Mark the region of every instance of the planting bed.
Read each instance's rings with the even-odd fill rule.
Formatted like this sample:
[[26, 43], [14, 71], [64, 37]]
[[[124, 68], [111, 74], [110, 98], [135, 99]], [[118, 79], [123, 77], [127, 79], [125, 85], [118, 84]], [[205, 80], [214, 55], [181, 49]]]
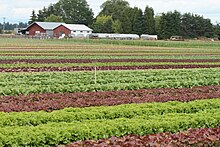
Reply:
[[58, 94], [54, 94], [50, 93], [46, 94], [33, 94], [25, 96], [26, 95], [14, 96], [9, 96], [1, 97], [0, 102], [0, 111], [7, 112], [12, 112], [17, 111], [15, 112], [26, 111], [40, 111], [42, 110], [47, 111], [51, 111], [71, 107], [80, 107], [103, 106], [110, 106], [124, 104], [137, 103], [156, 102], [160, 102], [177, 101], [186, 102], [201, 99], [216, 98], [220, 98], [220, 86], [205, 86], [203, 87], [196, 87], [189, 89], [190, 88], [174, 89], [153, 89], [143, 90], [121, 91], [97, 92], [66, 93]]
[[158, 41], [127, 41], [105, 40], [38, 40], [16, 39], [0, 39], [0, 146], [56, 146], [60, 145], [75, 146], [196, 146], [219, 146], [220, 130], [220, 51], [218, 42], [200, 42], [196, 41], [180, 42]]
[[88, 146], [98, 147], [109, 146], [136, 146], [140, 147], [159, 146], [182, 146], [186, 147], [197, 146], [220, 146], [220, 127], [216, 127], [218, 128], [213, 128], [193, 129], [189, 129], [186, 131], [182, 131], [174, 134], [168, 133], [163, 133], [148, 135], [143, 136], [133, 135], [124, 136], [123, 138], [112, 137], [108, 139], [104, 139], [96, 141], [91, 141], [75, 142], [65, 146], [67, 147]]
[[[153, 69], [184, 69], [199, 68], [219, 68], [220, 66], [220, 65], [150, 65], [148, 66], [100, 66], [96, 67], [96, 70], [136, 70]], [[94, 71], [95, 69], [95, 65], [94, 67], [90, 66], [85, 66], [79, 67], [75, 66], [77, 67], [41, 67], [37, 68], [33, 67], [29, 67], [11, 68], [0, 68], [0, 72], [48, 72], [65, 71], [71, 71], [69, 72], [78, 71]]]
[[215, 63], [216, 62], [220, 62], [220, 59], [208, 59], [204, 60], [198, 59], [197, 60], [193, 59], [13, 59], [15, 60], [9, 59], [11, 60], [6, 59], [4, 60], [0, 60], [0, 64], [14, 64], [25, 63], [34, 64], [41, 63], [39, 64], [48, 63], [98, 63], [119, 62], [170, 62], [179, 63], [177, 62], [186, 63], [190, 63], [197, 62], [195, 63], [204, 62], [211, 62]]

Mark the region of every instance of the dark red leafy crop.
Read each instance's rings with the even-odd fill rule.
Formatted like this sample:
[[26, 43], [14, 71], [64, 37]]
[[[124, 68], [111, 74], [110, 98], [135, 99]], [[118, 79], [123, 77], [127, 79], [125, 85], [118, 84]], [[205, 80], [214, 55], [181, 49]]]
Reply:
[[150, 147], [148, 146], [157, 147], [180, 147], [178, 146], [184, 147], [199, 146], [197, 147], [210, 146], [220, 146], [220, 127], [216, 128], [194, 129], [191, 129], [174, 134], [167, 133], [163, 133], [151, 135], [142, 136], [134, 135], [130, 135], [119, 138], [113, 137], [109, 139], [104, 139], [97, 141], [90, 141], [76, 142], [65, 146], [68, 147], [85, 146], [85, 147], [89, 146], [89, 147], [93, 146], [94, 147], [103, 147], [112, 146], [117, 147], [115, 146], [121, 147], [119, 146], [128, 147], [134, 146], [137, 147]]
[[110, 106], [124, 104], [136, 103], [155, 102], [179, 101], [185, 102], [200, 99], [216, 98], [220, 98], [220, 86], [205, 86], [203, 87], [186, 88], [178, 89], [147, 89], [143, 90], [121, 91], [94, 92], [62, 93], [64, 94], [33, 94], [25, 96], [26, 95], [14, 96], [6, 96], [0, 98], [0, 111], [8, 112], [17, 111], [17, 112], [24, 111], [41, 111], [39, 110], [51, 111], [61, 109], [68, 107], [79, 107], [102, 106]]

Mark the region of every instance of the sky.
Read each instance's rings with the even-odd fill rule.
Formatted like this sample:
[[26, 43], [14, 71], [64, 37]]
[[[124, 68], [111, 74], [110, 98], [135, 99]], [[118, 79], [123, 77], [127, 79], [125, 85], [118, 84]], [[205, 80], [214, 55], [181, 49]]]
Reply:
[[[212, 23], [220, 22], [220, 13], [219, 4], [220, 0], [213, 0], [209, 1], [205, 0], [127, 0], [130, 4], [131, 8], [132, 7], [136, 6], [144, 10], [147, 5], [154, 8], [155, 14], [158, 14], [164, 12], [176, 10], [182, 13], [189, 12], [196, 14], [198, 14], [211, 19]], [[3, 17], [7, 18], [6, 19], [6, 22], [16, 23], [21, 22], [28, 22], [29, 19], [31, 14], [32, 10], [36, 10], [37, 11], [45, 6], [47, 7], [49, 4], [58, 2], [58, 0], [0, 0], [0, 23], [4, 22], [3, 21]], [[100, 10], [100, 5], [106, 0], [87, 0], [88, 3], [92, 9], [96, 17]]]

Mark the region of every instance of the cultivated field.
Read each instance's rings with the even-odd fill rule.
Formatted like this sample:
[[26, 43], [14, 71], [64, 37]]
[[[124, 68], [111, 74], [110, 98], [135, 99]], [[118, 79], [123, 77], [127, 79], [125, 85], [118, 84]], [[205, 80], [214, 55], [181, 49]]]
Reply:
[[39, 40], [17, 39], [0, 39], [0, 132], [0, 146], [54, 146], [65, 145], [70, 147], [75, 146], [166, 146], [220, 146], [220, 42], [206, 42], [192, 41], [180, 42], [158, 41], [128, 41], [106, 40]]

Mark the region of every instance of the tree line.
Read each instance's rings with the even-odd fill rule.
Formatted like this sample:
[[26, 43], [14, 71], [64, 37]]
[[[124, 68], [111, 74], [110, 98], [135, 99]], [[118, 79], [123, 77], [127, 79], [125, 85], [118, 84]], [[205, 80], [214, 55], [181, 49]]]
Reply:
[[33, 10], [29, 23], [30, 24], [36, 21], [59, 22], [84, 24], [90, 26], [95, 32], [100, 33], [114, 33], [137, 34], [139, 35], [144, 34], [156, 34], [162, 39], [166, 39], [174, 35], [181, 36], [185, 38], [210, 37], [220, 37], [220, 24], [214, 25], [212, 24], [210, 19], [207, 19], [202, 16], [196, 14], [190, 13], [186, 13], [182, 14], [177, 11], [172, 11], [155, 15], [154, 9], [152, 7], [146, 6], [144, 11], [137, 7], [131, 7], [129, 3], [125, 0], [108, 0], [104, 2], [101, 6], [101, 10], [98, 15], [94, 19], [94, 14], [92, 10], [89, 6], [86, 0], [59, 0], [59, 2], [50, 5], [37, 12]]
[[[28, 24], [27, 23], [19, 22], [18, 24], [16, 23], [10, 23], [8, 22], [4, 24], [4, 28], [5, 30], [9, 31], [10, 30], [14, 30], [14, 28], [26, 28]], [[0, 34], [4, 33], [3, 32], [3, 25], [1, 22], [0, 24]]]

